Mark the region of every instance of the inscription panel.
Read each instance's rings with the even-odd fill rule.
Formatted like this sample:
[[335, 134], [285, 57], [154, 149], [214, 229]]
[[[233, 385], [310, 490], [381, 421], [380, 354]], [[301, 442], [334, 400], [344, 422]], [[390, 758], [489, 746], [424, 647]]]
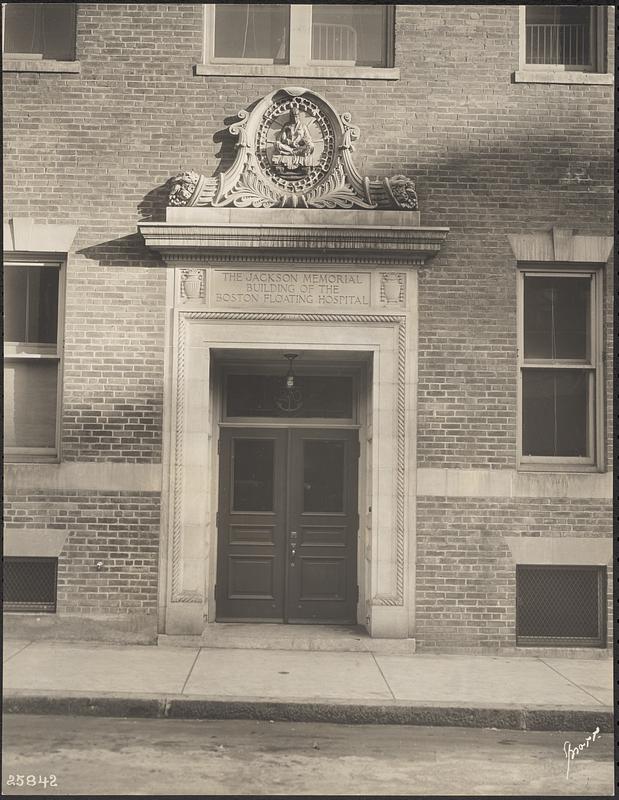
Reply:
[[334, 271], [237, 270], [213, 269], [211, 280], [211, 304], [219, 308], [253, 308], [257, 307], [307, 309], [327, 307], [350, 311], [365, 309], [371, 305], [371, 273]]

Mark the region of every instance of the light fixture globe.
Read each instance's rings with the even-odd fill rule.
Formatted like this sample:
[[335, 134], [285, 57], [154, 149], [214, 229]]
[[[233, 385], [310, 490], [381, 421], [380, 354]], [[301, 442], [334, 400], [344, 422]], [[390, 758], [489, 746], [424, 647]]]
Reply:
[[288, 361], [288, 370], [283, 380], [283, 385], [282, 390], [275, 399], [275, 403], [278, 409], [284, 413], [289, 415], [299, 412], [303, 406], [303, 401], [301, 393], [296, 384], [296, 376], [293, 369], [293, 362], [299, 355], [291, 352], [283, 355]]

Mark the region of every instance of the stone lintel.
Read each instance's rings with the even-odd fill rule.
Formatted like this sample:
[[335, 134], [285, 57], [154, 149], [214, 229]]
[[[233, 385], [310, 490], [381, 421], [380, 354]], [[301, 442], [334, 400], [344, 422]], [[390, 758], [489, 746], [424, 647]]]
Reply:
[[5, 528], [3, 537], [4, 553], [5, 557], [58, 557], [69, 534], [69, 530], [27, 529], [17, 529]]
[[33, 219], [25, 217], [13, 217], [4, 226], [3, 238], [4, 242], [3, 247], [4, 251], [10, 253], [54, 253], [65, 254], [69, 252], [78, 229], [76, 224], [36, 224]]
[[558, 226], [549, 231], [538, 232], [529, 234], [510, 234], [508, 239], [517, 262], [605, 263], [610, 255], [613, 242], [612, 236], [575, 235], [571, 229]]
[[504, 540], [508, 546], [513, 560], [515, 564], [582, 565], [606, 565], [612, 560], [612, 538], [596, 539], [589, 537], [524, 537], [505, 537]]

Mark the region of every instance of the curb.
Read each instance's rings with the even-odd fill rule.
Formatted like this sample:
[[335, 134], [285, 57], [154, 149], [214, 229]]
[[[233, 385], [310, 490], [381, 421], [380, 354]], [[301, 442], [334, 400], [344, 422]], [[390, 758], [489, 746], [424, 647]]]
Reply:
[[566, 707], [558, 708], [511, 706], [480, 707], [432, 704], [420, 705], [385, 705], [369, 703], [268, 701], [259, 699], [233, 700], [171, 696], [124, 696], [76, 694], [68, 695], [38, 695], [21, 692], [4, 695], [3, 713], [42, 714], [115, 717], [222, 720], [226, 719], [301, 722], [324, 722], [340, 724], [377, 724], [452, 727], [488, 728], [539, 731], [591, 731], [598, 727], [603, 732], [613, 732], [613, 710], [605, 706], [599, 709]]

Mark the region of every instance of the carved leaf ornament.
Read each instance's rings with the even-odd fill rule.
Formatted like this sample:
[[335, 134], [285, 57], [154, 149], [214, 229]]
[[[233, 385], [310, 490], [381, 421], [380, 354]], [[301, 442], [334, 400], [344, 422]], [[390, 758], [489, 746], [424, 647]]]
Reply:
[[176, 206], [260, 208], [279, 207], [416, 210], [418, 206], [414, 182], [404, 175], [374, 179], [360, 176], [352, 160], [353, 143], [359, 138], [359, 129], [352, 124], [350, 113], [339, 114], [318, 94], [303, 88], [287, 87], [275, 91], [261, 99], [251, 112], [240, 110], [236, 120], [228, 129], [231, 135], [237, 137], [236, 156], [232, 166], [223, 174], [210, 178], [193, 171], [185, 171], [174, 178], [169, 197], [169, 206]]

